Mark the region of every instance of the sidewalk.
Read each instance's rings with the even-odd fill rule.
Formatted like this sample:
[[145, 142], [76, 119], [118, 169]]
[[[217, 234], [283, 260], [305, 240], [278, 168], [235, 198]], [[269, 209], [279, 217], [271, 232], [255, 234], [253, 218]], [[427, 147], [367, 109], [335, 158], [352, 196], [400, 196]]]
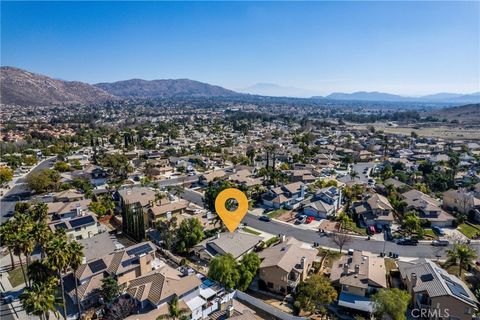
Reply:
[[8, 272], [0, 272], [0, 286], [6, 297], [12, 297], [13, 299], [11, 303], [2, 305], [2, 319], [30, 319], [30, 318], [23, 309], [23, 308], [18, 297], [23, 289], [23, 284], [15, 288], [12, 287], [10, 282], [8, 279]]

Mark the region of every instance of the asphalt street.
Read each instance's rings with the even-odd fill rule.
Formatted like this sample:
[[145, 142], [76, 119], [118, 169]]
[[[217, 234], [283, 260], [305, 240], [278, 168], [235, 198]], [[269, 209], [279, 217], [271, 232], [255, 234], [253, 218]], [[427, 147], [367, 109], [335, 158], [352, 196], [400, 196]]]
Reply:
[[[29, 200], [31, 195], [30, 191], [26, 184], [26, 177], [25, 177], [18, 180], [16, 184], [4, 195], [0, 202], [0, 223], [2, 224], [10, 218], [4, 216], [7, 215], [14, 210], [15, 204], [16, 202], [24, 200]], [[38, 164], [27, 176], [34, 172], [51, 167], [56, 160], [52, 157], [51, 159], [47, 159]]]
[[[366, 240], [366, 238], [351, 237], [351, 241], [345, 245], [343, 249], [355, 249], [379, 254], [383, 252], [388, 253], [390, 252], [397, 253], [402, 257], [408, 257], [427, 258], [434, 259], [439, 257], [444, 258], [449, 247], [435, 247], [425, 243], [421, 243], [416, 246], [406, 246], [398, 245], [393, 242], [373, 240]], [[259, 220], [258, 216], [247, 214], [244, 218], [242, 222], [253, 228], [272, 234], [284, 234], [287, 236], [292, 236], [297, 239], [312, 244], [316, 242], [323, 247], [328, 247], [338, 250], [338, 246], [332, 241], [331, 237], [319, 233], [313, 230], [309, 230], [301, 229], [289, 224], [274, 221], [266, 222]], [[480, 255], [480, 245], [476, 243], [471, 245]]]

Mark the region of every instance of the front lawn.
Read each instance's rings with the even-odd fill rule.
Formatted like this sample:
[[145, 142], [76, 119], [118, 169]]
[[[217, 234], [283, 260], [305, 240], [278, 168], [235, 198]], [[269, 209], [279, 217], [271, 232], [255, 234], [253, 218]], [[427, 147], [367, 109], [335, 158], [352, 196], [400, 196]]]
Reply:
[[361, 235], [365, 236], [367, 235], [366, 228], [362, 227], [358, 227], [356, 223], [352, 221], [350, 221], [345, 227], [345, 229], [358, 234]]
[[24, 279], [21, 267], [18, 267], [8, 272], [8, 279], [10, 282], [13, 288], [14, 288], [24, 283]]
[[260, 235], [261, 233], [247, 227], [244, 227], [242, 230], [245, 232], [255, 235]]
[[424, 229], [424, 239], [438, 239], [438, 237], [436, 233], [431, 229]]
[[470, 239], [474, 239], [480, 236], [480, 229], [475, 227], [475, 226], [465, 223], [463, 223], [458, 226], [458, 230]]
[[277, 210], [272, 211], [266, 214], [268, 215], [271, 219], [276, 218], [289, 211], [285, 210], [286, 209], [279, 209]]
[[264, 243], [264, 246], [265, 248], [270, 246], [274, 244], [280, 240], [279, 237], [274, 236], [274, 237], [271, 238]]

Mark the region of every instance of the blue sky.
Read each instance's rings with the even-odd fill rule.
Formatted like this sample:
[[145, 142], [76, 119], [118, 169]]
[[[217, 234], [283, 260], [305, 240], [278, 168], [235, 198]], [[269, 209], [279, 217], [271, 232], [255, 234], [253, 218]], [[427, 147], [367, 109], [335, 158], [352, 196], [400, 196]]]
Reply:
[[91, 83], [137, 78], [150, 79], [173, 78], [188, 78], [236, 89], [248, 87], [256, 83], [274, 83], [282, 86], [300, 88], [309, 92], [323, 94], [337, 91], [350, 92], [364, 90], [371, 91], [376, 90], [408, 95], [426, 94], [436, 92], [469, 92], [480, 91], [480, 2], [215, 2], [1, 2], [1, 64], [19, 67], [65, 80], [78, 80]]

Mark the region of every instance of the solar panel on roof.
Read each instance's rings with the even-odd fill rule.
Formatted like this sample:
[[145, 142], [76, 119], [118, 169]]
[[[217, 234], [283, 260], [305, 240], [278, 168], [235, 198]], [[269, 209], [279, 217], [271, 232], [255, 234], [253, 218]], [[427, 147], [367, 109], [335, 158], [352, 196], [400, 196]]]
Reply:
[[425, 282], [432, 281], [434, 278], [432, 274], [424, 274], [426, 275], [421, 275], [420, 278], [422, 281], [423, 282]]
[[464, 299], [468, 301], [471, 301], [468, 294], [463, 287], [452, 282], [447, 281], [446, 283], [452, 294], [460, 298]]
[[70, 220], [69, 222], [73, 229], [87, 224], [94, 223], [95, 220], [94, 220], [92, 216], [86, 216], [82, 217]]
[[144, 244], [138, 247], [127, 250], [126, 253], [129, 255], [135, 255], [137, 256], [146, 253], [150, 252], [152, 250], [150, 245], [148, 244]]
[[92, 273], [96, 273], [103, 270], [107, 268], [107, 267], [103, 260], [101, 259], [94, 261], [88, 264], [92, 272]]
[[67, 229], [67, 227], [65, 223], [58, 223], [60, 224], [56, 224], [55, 227], [57, 229]]

